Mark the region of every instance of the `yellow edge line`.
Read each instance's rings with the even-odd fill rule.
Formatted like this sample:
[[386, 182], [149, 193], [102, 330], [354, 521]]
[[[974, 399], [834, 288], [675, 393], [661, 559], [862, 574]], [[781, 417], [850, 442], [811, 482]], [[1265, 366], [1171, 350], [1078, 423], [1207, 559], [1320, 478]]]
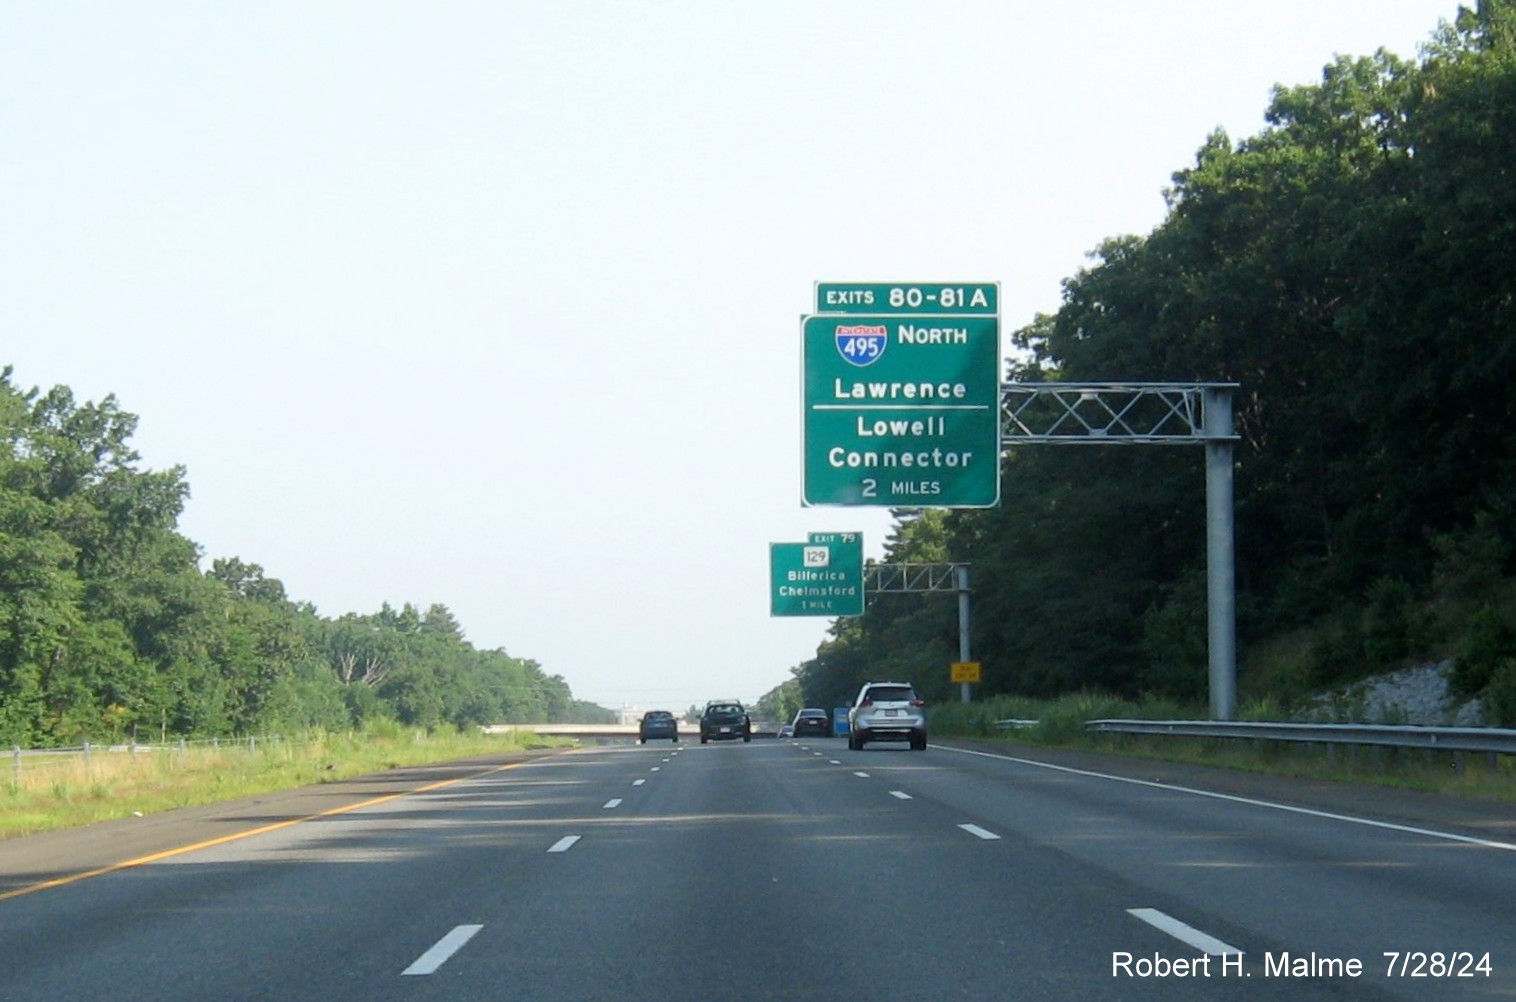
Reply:
[[366, 808], [404, 797], [432, 791], [518, 767], [524, 764], [518, 762], [495, 767], [480, 773], [432, 783], [410, 790], [378, 797], [298, 818], [291, 819], [143, 856], [91, 870], [80, 872], [0, 893], [0, 902], [40, 891], [63, 886], [111, 873], [151, 863], [251, 837], [307, 822]]

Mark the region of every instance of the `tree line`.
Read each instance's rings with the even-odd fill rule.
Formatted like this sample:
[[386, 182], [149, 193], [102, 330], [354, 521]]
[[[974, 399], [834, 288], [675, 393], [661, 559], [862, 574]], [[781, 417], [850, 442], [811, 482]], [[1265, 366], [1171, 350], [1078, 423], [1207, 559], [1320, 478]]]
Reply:
[[610, 711], [574, 700], [566, 682], [531, 660], [473, 647], [445, 605], [391, 607], [387, 602], [377, 613], [321, 617], [311, 604], [290, 599], [280, 581], [240, 558], [218, 559], [202, 572], [200, 548], [176, 529], [189, 490], [183, 467], [144, 471], [129, 443], [137, 421], [110, 396], [98, 403], [78, 403], [68, 388], [21, 391], [8, 366], [0, 371], [0, 745], [43, 746], [119, 740], [285, 733], [311, 728], [345, 730], [383, 719], [420, 727], [508, 722], [609, 721]]
[[[1236, 143], [1218, 130], [1173, 177], [1164, 220], [1148, 235], [1110, 237], [1064, 285], [1060, 308], [1015, 331], [1009, 381], [1234, 382], [1238, 446], [1235, 475], [1240, 696], [1256, 698], [1306, 690], [1468, 643], [1479, 649], [1457, 683], [1516, 723], [1516, 628], [1509, 585], [1516, 513], [1516, 2], [1482, 0], [1438, 27], [1413, 61], [1385, 52], [1334, 59], [1312, 85], [1275, 87], [1262, 132]], [[886, 559], [972, 563], [974, 652], [988, 673], [981, 692], [1048, 697], [1084, 688], [1205, 703], [1206, 661], [1203, 461], [1197, 449], [1036, 446], [1010, 448], [1003, 460], [1002, 502], [992, 511], [898, 511]], [[956, 610], [951, 597], [880, 595], [862, 618], [837, 620], [814, 658], [792, 670], [806, 705], [832, 706], [868, 677], [910, 676], [938, 700], [953, 696], [946, 665], [957, 658]]]

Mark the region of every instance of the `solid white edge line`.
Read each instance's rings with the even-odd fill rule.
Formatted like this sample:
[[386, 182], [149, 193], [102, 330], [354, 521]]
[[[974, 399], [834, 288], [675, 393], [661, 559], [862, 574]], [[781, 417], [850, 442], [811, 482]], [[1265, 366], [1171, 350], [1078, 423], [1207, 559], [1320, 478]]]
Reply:
[[1127, 909], [1128, 913], [1183, 942], [1209, 955], [1243, 955], [1243, 951], [1190, 926], [1156, 909], [1148, 908]]
[[1182, 793], [1320, 818], [1507, 851], [1516, 851], [1516, 844], [1497, 841], [1341, 814], [1193, 788], [1113, 775], [1015, 757], [947, 746], [938, 744], [936, 748], [957, 753], [1003, 760], [1056, 771]]
[[546, 852], [553, 853], [560, 853], [565, 852], [580, 840], [582, 836], [574, 835], [570, 835], [562, 837], [550, 847]]
[[458, 925], [424, 953], [406, 969], [402, 972], [402, 976], [430, 975], [449, 959], [482, 929], [482, 925]]
[[969, 823], [958, 824], [959, 828], [972, 835], [983, 840], [1000, 840], [1001, 836], [976, 825]]

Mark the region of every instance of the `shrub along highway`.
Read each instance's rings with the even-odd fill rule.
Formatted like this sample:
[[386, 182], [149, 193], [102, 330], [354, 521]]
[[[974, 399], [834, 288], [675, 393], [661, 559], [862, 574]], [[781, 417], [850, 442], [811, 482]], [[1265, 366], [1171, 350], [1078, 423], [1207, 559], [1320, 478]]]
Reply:
[[638, 745], [628, 740], [563, 752], [408, 770], [261, 799], [0, 842], [0, 1000], [261, 998], [343, 1000], [498, 998], [521, 1000], [898, 997], [988, 999], [1442, 999], [1511, 997], [1516, 991], [1516, 839], [1510, 806], [963, 743], [910, 753], [903, 743], [850, 752], [839, 739]]

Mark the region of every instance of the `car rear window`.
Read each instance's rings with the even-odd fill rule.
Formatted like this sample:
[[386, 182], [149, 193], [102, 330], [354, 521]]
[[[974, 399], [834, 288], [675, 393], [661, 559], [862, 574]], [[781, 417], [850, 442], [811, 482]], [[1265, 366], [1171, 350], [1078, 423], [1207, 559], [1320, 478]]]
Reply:
[[872, 688], [866, 693], [866, 697], [876, 702], [909, 702], [916, 698], [913, 688], [902, 686], [880, 686]]

